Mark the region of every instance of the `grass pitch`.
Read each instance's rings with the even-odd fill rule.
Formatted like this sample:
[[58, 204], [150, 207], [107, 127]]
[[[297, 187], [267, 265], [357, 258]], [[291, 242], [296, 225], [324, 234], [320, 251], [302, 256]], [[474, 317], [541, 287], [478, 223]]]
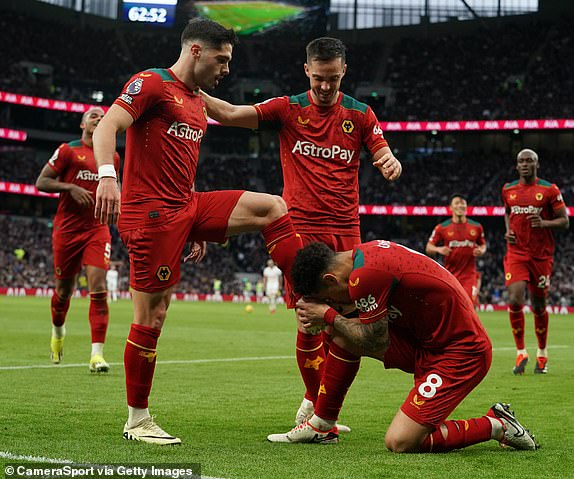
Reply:
[[[384, 449], [384, 431], [412, 385], [412, 377], [399, 371], [385, 370], [379, 362], [365, 358], [355, 383], [350, 390], [340, 420], [354, 429], [335, 446], [272, 444], [265, 441], [267, 433], [288, 431], [304, 391], [294, 359], [295, 324], [292, 315], [283, 309], [271, 317], [264, 305], [256, 305], [253, 313], [245, 313], [243, 304], [173, 303], [159, 343], [159, 356], [149, 408], [161, 426], [184, 440], [181, 447], [160, 447], [124, 441], [121, 435], [126, 415], [122, 357], [132, 313], [130, 301], [113, 302], [105, 357], [113, 364], [109, 375], [91, 375], [88, 370], [89, 349], [88, 300], [73, 299], [68, 318], [64, 361], [60, 367], [49, 365], [49, 298], [0, 298], [0, 428], [0, 463], [11, 463], [16, 455], [70, 460], [83, 463], [179, 464], [200, 463], [205, 476], [236, 479], [272, 479], [325, 478], [334, 479], [409, 478], [442, 479], [455, 477], [540, 479], [574, 477], [572, 450], [574, 442], [573, 402], [574, 327], [571, 316], [551, 316], [549, 375], [534, 377], [532, 361], [524, 377], [514, 377], [511, 372], [515, 355], [506, 313], [486, 313], [481, 316], [494, 344], [494, 359], [489, 375], [453, 414], [453, 419], [481, 416], [494, 401], [511, 402], [520, 420], [535, 433], [543, 447], [535, 453], [501, 449], [494, 441], [447, 454], [394, 455]], [[536, 353], [532, 316], [527, 316], [527, 345], [532, 356]]]
[[242, 1], [232, 2], [222, 1], [220, 2], [196, 2], [195, 5], [201, 15], [211, 19], [223, 25], [227, 28], [232, 28], [240, 35], [247, 35], [268, 28], [277, 24], [282, 21], [293, 18], [303, 12], [303, 8], [282, 3], [278, 3], [267, 1]]

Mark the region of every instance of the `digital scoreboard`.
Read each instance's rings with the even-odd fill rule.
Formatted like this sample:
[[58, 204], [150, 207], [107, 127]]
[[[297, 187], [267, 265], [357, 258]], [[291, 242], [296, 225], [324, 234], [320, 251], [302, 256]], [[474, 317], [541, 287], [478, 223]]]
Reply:
[[172, 26], [174, 22], [177, 2], [177, 0], [123, 0], [123, 9], [122, 16], [124, 21], [130, 23], [150, 24], [160, 26]]

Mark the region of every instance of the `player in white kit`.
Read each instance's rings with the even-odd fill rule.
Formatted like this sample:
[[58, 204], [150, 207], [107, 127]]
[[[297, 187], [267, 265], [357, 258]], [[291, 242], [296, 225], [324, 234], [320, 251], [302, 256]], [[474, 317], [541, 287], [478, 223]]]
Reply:
[[115, 265], [110, 263], [110, 268], [107, 272], [106, 277], [108, 296], [111, 301], [117, 301], [118, 297], [118, 293], [119, 273]]
[[281, 293], [283, 285], [283, 278], [282, 271], [277, 267], [272, 259], [269, 259], [263, 273], [263, 278], [265, 294], [269, 300], [269, 310], [272, 314], [276, 312], [276, 302], [277, 298]]

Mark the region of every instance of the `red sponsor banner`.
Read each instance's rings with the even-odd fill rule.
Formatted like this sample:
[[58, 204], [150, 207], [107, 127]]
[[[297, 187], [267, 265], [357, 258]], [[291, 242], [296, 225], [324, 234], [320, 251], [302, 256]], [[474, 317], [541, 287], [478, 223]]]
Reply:
[[[445, 131], [449, 132], [464, 131], [477, 131], [518, 130], [574, 129], [574, 119], [531, 119], [527, 120], [479, 120], [406, 122], [402, 121], [392, 122], [379, 122], [384, 131], [412, 132]], [[0, 91], [0, 102], [9, 103], [32, 107], [71, 112], [82, 113], [92, 107], [102, 107], [106, 112], [109, 107], [98, 104], [89, 104], [37, 97], [8, 92]], [[209, 118], [209, 124], [219, 124]]]
[[[173, 293], [171, 299], [177, 301], [200, 302], [232, 302], [241, 304], [258, 302], [256, 296], [251, 296], [250, 300], [246, 301], [244, 295], [219, 295], [207, 294], [185, 293]], [[34, 288], [12, 287], [0, 287], [0, 295], [15, 297], [52, 297], [54, 290], [53, 288]], [[551, 314], [574, 314], [574, 307], [558, 306], [547, 306], [547, 311]], [[479, 312], [507, 311], [507, 305], [480, 304], [478, 308]], [[87, 291], [81, 291], [76, 290], [74, 297], [88, 297]], [[131, 299], [130, 292], [122, 291], [119, 295], [121, 299]], [[525, 313], [531, 313], [530, 306], [524, 306]]]
[[[451, 216], [448, 206], [404, 205], [359, 205], [359, 215], [374, 215], [397, 216]], [[504, 216], [505, 210], [503, 206], [469, 206], [467, 212], [468, 216]], [[571, 209], [567, 207], [567, 213], [571, 215]]]
[[52, 99], [30, 96], [14, 93], [0, 91], [0, 102], [10, 103], [24, 106], [69, 112], [82, 113], [93, 107], [98, 107], [103, 108], [105, 112], [109, 107], [97, 104], [90, 104]]
[[[405, 205], [359, 205], [359, 214], [364, 215], [405, 216], [450, 216], [451, 214], [447, 206]], [[15, 183], [0, 181], [0, 192], [35, 196], [58, 197], [58, 193], [48, 193], [40, 192], [34, 185]], [[504, 206], [469, 206], [467, 212], [468, 216], [504, 216]], [[567, 213], [571, 216], [571, 209], [567, 207]]]
[[0, 128], [0, 138], [8, 139], [11, 140], [24, 142], [27, 138], [27, 133], [24, 131], [20, 130], [16, 130], [5, 128]]
[[60, 195], [57, 193], [47, 193], [39, 191], [34, 185], [15, 183], [0, 181], [0, 192], [15, 194], [19, 194], [31, 196], [57, 197]]
[[[359, 205], [359, 214], [364, 215], [406, 216], [451, 216], [451, 212], [447, 206], [398, 205]], [[504, 206], [469, 206], [467, 212], [468, 216], [504, 216]]]

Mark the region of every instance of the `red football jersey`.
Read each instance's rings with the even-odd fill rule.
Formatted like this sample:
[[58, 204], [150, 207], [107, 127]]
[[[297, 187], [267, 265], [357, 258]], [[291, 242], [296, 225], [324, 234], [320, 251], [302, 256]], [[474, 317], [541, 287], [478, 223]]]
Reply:
[[485, 240], [483, 228], [481, 224], [475, 221], [468, 219], [463, 223], [455, 223], [450, 219], [437, 225], [434, 229], [429, 239], [430, 243], [436, 246], [446, 246], [451, 249], [451, 253], [444, 257], [444, 262], [445, 268], [458, 278], [476, 277], [476, 257], [472, 254], [476, 246], [485, 244]]
[[554, 250], [554, 240], [552, 230], [548, 228], [532, 228], [527, 216], [538, 213], [544, 219], [549, 220], [554, 218], [554, 213], [565, 206], [560, 190], [556, 185], [542, 179], [538, 179], [533, 185], [519, 183], [519, 180], [505, 184], [502, 190], [502, 199], [508, 215], [510, 228], [516, 234], [516, 244], [507, 244], [507, 250], [509, 254], [545, 259], [552, 258]]
[[314, 104], [309, 91], [295, 96], [273, 98], [255, 106], [260, 122], [280, 122], [280, 152], [284, 183], [283, 195], [297, 231], [312, 233], [323, 232], [341, 232], [359, 224], [359, 195], [358, 174], [361, 150], [364, 144], [372, 154], [388, 145], [375, 115], [369, 106], [341, 93], [336, 104], [329, 107], [321, 107]]
[[438, 349], [448, 346], [451, 350], [464, 349], [472, 344], [472, 349], [490, 348], [490, 343], [474, 309], [472, 302], [458, 281], [444, 268], [429, 257], [398, 244], [382, 240], [376, 240], [356, 247], [353, 251], [354, 266], [349, 278], [349, 293], [359, 312], [359, 317], [363, 323], [371, 323], [386, 315], [393, 327], [404, 329], [416, 340], [418, 346], [430, 349]]
[[134, 123], [127, 129], [126, 154], [122, 184], [120, 228], [125, 230], [144, 224], [149, 214], [156, 215], [166, 208], [186, 204], [190, 199], [197, 169], [200, 144], [207, 127], [207, 113], [201, 96], [187, 87], [168, 69], [150, 69], [133, 76], [124, 87], [123, 93], [113, 102], [126, 110], [133, 117]]
[[[98, 177], [96, 164], [92, 148], [88, 146], [79, 139], [71, 142], [60, 145], [48, 161], [49, 166], [58, 174], [58, 178], [62, 182], [75, 184], [91, 192], [95, 203], [95, 195], [98, 184]], [[54, 231], [65, 233], [75, 232], [80, 233], [98, 227], [108, 228], [106, 225], [102, 225], [94, 218], [94, 204], [90, 207], [82, 207], [74, 200], [69, 192], [60, 192], [58, 207], [54, 221]], [[114, 158], [115, 168], [119, 171], [120, 159], [116, 151]]]

